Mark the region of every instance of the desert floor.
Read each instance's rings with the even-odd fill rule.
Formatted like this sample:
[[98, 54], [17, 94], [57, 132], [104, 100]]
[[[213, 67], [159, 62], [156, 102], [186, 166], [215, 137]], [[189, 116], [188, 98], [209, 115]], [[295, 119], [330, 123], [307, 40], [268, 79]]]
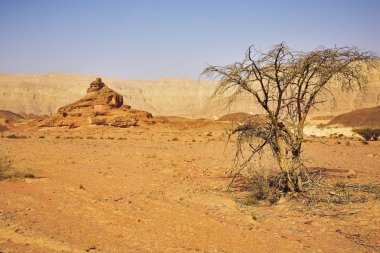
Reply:
[[[236, 193], [225, 190], [230, 179], [226, 176], [231, 166], [235, 143], [227, 144], [223, 132], [226, 126], [200, 125], [194, 126], [162, 124], [154, 126], [138, 127], [127, 129], [95, 128], [67, 130], [45, 130], [16, 132], [17, 135], [26, 135], [27, 139], [16, 139], [0, 138], [0, 152], [8, 155], [13, 159], [15, 169], [29, 171], [37, 178], [4, 180], [0, 182], [0, 252], [214, 252], [380, 252], [380, 200], [373, 200], [363, 203], [341, 205], [331, 204], [308, 206], [296, 201], [286, 200], [271, 206], [264, 204], [253, 206], [244, 205], [236, 199]], [[380, 141], [364, 145], [359, 140], [348, 140], [324, 139], [324, 142], [305, 142], [305, 156], [310, 166], [333, 169], [336, 180], [380, 183]], [[347, 179], [346, 172], [351, 169], [358, 172], [358, 178]]]

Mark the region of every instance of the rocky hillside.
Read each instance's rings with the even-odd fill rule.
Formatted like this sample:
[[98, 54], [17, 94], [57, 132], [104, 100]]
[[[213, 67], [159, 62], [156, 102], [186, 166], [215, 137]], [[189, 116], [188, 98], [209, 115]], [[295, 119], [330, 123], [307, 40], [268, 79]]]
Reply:
[[[104, 77], [103, 79], [110, 88], [120, 93], [124, 98], [126, 104], [150, 112], [154, 115], [168, 115], [194, 117], [205, 117], [217, 119], [226, 114], [235, 112], [260, 113], [257, 107], [251, 100], [249, 96], [243, 96], [229, 108], [226, 101], [220, 99], [211, 101], [210, 97], [215, 85], [209, 82], [186, 79], [167, 78], [156, 80], [124, 80]], [[0, 109], [12, 111], [18, 113], [23, 112], [37, 114], [51, 114], [64, 105], [79, 99], [90, 82], [97, 77], [72, 74], [49, 73], [42, 75], [18, 75], [0, 74]], [[380, 71], [373, 71], [369, 77], [369, 81], [365, 89], [344, 94], [338, 89], [334, 89], [336, 104], [330, 99], [325, 105], [314, 111], [312, 115], [336, 115], [358, 109], [380, 105]]]
[[2, 119], [7, 122], [12, 123], [14, 123], [20, 120], [24, 119], [24, 117], [23, 116], [9, 111], [1, 110], [0, 111], [0, 119]]
[[366, 108], [357, 110], [339, 115], [329, 122], [328, 125], [336, 125], [348, 127], [380, 127], [380, 106], [376, 106], [378, 107]]

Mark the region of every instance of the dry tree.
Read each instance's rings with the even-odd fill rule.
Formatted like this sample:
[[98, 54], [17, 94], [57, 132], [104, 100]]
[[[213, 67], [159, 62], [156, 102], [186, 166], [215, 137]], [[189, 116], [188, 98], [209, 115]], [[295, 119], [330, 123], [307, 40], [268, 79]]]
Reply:
[[243, 166], [247, 165], [253, 156], [263, 151], [264, 147], [269, 146], [282, 173], [286, 179], [286, 192], [302, 191], [302, 182], [300, 171], [302, 167], [301, 158], [304, 136], [303, 132], [307, 116], [311, 109], [326, 101], [324, 94], [332, 94], [329, 89], [338, 85], [342, 90], [346, 91], [363, 87], [367, 80], [367, 71], [376, 65], [375, 56], [372, 52], [364, 52], [355, 47], [320, 48], [310, 52], [302, 52], [291, 50], [284, 42], [275, 46], [266, 53], [258, 51], [253, 45], [249, 47], [243, 60], [226, 66], [209, 66], [202, 72], [202, 76], [216, 80], [218, 84], [213, 96], [228, 95], [231, 101], [243, 93], [248, 93], [265, 114], [265, 118], [255, 123], [251, 121], [234, 129], [231, 134], [237, 134], [237, 157], [241, 152], [242, 147], [249, 147], [250, 156], [244, 160]]

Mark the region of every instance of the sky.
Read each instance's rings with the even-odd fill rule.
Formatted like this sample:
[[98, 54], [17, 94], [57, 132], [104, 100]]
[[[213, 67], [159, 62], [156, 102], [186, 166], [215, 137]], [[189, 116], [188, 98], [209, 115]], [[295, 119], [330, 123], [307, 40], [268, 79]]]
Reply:
[[265, 51], [277, 43], [285, 42], [293, 49], [307, 51], [319, 47], [354, 46], [380, 54], [380, 0], [374, 0], [250, 0], [102, 0], [0, 0], [0, 73], [10, 73], [43, 74], [49, 72], [76, 73], [130, 79], [158, 79], [164, 77], [183, 77], [197, 79], [202, 70], [208, 65], [226, 65], [242, 59], [249, 45], [255, 45]]

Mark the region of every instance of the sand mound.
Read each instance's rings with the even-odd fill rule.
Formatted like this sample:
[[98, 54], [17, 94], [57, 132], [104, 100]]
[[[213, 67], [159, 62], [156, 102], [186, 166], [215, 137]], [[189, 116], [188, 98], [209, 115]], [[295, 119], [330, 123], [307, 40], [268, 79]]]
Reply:
[[245, 121], [249, 119], [252, 115], [248, 113], [240, 112], [236, 112], [238, 113], [233, 113], [225, 115], [218, 119], [218, 121]]
[[328, 121], [326, 120], [331, 120], [335, 118], [334, 116], [324, 115], [326, 116], [317, 116], [311, 117], [311, 120], [318, 121], [323, 120], [321, 121], [325, 120]]
[[24, 118], [24, 119], [29, 120], [40, 120], [49, 118], [49, 116], [47, 115], [38, 115], [30, 113], [29, 113], [22, 112], [18, 114]]
[[73, 103], [60, 108], [56, 114], [41, 123], [39, 127], [66, 127], [73, 128], [88, 125], [101, 125], [119, 127], [126, 127], [135, 126], [139, 123], [143, 123], [150, 124], [155, 123], [151, 120], [152, 116], [150, 113], [143, 111], [131, 109], [131, 107], [127, 105], [123, 105], [123, 96], [114, 91], [104, 84], [100, 78], [98, 78], [93, 82], [92, 82], [87, 90], [87, 94], [81, 99]]
[[339, 125], [349, 127], [380, 127], [380, 106], [375, 107], [356, 110], [351, 112], [339, 115], [329, 122], [328, 125]]

